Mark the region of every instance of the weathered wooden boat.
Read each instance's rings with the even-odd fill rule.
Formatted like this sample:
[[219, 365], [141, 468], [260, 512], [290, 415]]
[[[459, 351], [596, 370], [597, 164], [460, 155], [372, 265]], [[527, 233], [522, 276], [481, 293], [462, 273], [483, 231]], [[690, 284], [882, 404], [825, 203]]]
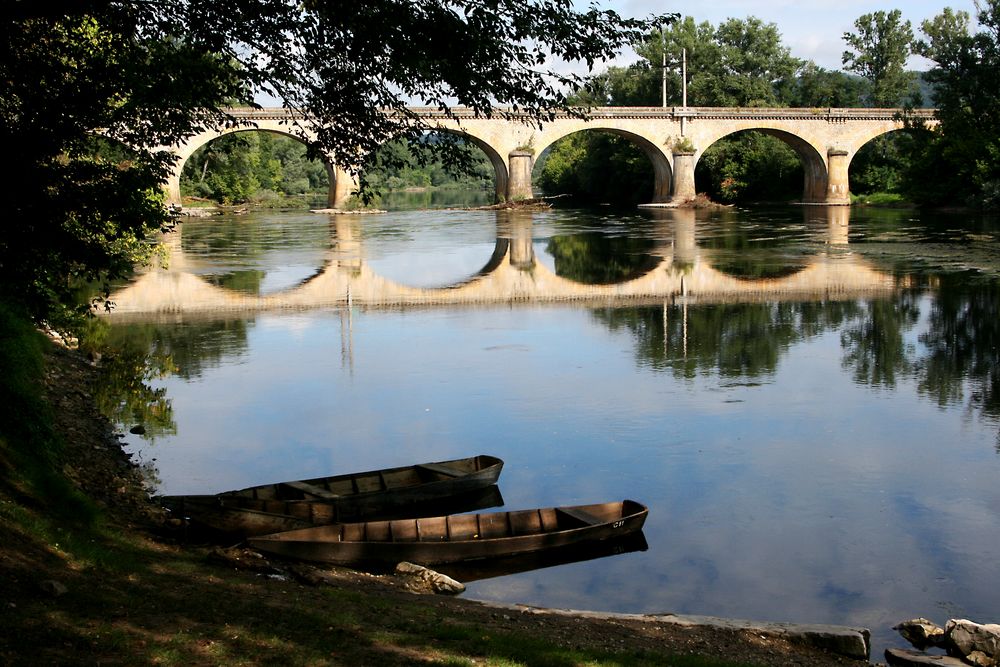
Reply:
[[[486, 454], [473, 457], [348, 474], [261, 485], [210, 495], [162, 496], [159, 501], [168, 509], [219, 531], [244, 535], [261, 534], [320, 524], [437, 514], [446, 506], [447, 511], [464, 511], [492, 506], [477, 503], [499, 495], [495, 488], [487, 497], [482, 491], [495, 485], [503, 466], [501, 459]], [[454, 503], [440, 504], [447, 499], [465, 500], [467, 506], [454, 509]]]
[[262, 552], [302, 560], [353, 566], [386, 566], [405, 561], [426, 565], [457, 562], [527, 553], [609, 539], [640, 530], [648, 513], [646, 506], [634, 501], [625, 500], [599, 504], [386, 521], [376, 521], [312, 527], [249, 538], [249, 544]]
[[[161, 503], [174, 514], [187, 520], [198, 532], [209, 533], [203, 536], [211, 539], [214, 533], [222, 533], [214, 537], [241, 538], [340, 522], [345, 513], [339, 505], [324, 501], [302, 500], [260, 500], [237, 495], [187, 495], [161, 498]], [[485, 488], [462, 492], [446, 497], [411, 503], [404, 506], [389, 504], [377, 510], [369, 507], [371, 519], [405, 518], [464, 512], [502, 506], [504, 502], [498, 486], [492, 485]]]

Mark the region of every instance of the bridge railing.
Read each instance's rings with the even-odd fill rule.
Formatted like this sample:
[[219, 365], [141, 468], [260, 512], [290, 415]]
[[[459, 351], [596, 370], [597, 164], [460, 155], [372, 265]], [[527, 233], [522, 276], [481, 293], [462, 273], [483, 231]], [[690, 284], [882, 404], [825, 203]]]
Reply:
[[[936, 119], [936, 109], [860, 108], [770, 108], [748, 107], [592, 107], [586, 115], [592, 118], [606, 118], [691, 119], [695, 118], [712, 119], [766, 119], [867, 120], [893, 120], [903, 117], [931, 120]], [[304, 117], [300, 111], [283, 108], [271, 108], [255, 109], [247, 107], [229, 108], [228, 113], [238, 120], [282, 120], [293, 122]], [[433, 119], [446, 119], [449, 115], [435, 107], [409, 107], [410, 111], [422, 118]], [[470, 108], [456, 107], [451, 110], [451, 116], [461, 119], [476, 118], [476, 114]], [[570, 117], [561, 114], [559, 118]], [[516, 117], [524, 114], [512, 114]]]

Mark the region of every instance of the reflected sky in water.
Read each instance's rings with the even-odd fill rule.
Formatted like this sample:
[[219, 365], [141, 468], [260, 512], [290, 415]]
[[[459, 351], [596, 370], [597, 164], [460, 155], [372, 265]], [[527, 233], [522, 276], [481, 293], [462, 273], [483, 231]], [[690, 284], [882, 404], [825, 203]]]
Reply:
[[[792, 275], [820, 252], [854, 258], [910, 287], [876, 295], [725, 302], [664, 299], [661, 303], [543, 304], [375, 308], [327, 308], [222, 319], [175, 316], [116, 325], [118, 332], [171, 355], [178, 372], [156, 382], [171, 399], [176, 433], [128, 441], [146, 463], [154, 460], [163, 493], [209, 493], [266, 482], [489, 453], [507, 461], [499, 483], [508, 509], [634, 498], [651, 507], [645, 531], [649, 550], [472, 583], [470, 597], [553, 606], [635, 612], [672, 612], [871, 626], [878, 647], [898, 643], [889, 627], [907, 617], [994, 619], [1000, 604], [1000, 573], [994, 561], [1000, 538], [998, 323], [998, 227], [980, 220], [922, 219], [909, 212], [854, 212], [847, 235], [832, 232], [821, 212], [786, 209], [703, 215], [693, 227], [700, 260], [747, 281]], [[259, 293], [285, 288], [319, 271], [335, 242], [323, 217], [284, 214], [183, 222], [185, 259], [215, 284]], [[380, 275], [421, 288], [454, 284], [480, 272], [495, 250], [498, 225], [493, 212], [404, 212], [365, 220], [358, 225], [362, 260]], [[609, 264], [624, 276], [679, 248], [676, 226], [651, 214], [555, 212], [534, 215], [529, 241], [537, 262], [580, 281], [607, 280]]]

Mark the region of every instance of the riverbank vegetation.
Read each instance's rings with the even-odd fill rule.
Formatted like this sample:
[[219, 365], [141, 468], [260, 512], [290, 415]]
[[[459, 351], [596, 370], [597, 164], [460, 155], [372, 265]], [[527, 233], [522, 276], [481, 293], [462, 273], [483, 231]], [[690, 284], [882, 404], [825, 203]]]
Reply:
[[185, 163], [180, 182], [182, 196], [212, 201], [224, 205], [250, 203], [259, 206], [273, 205], [305, 195], [324, 194], [329, 186], [329, 178], [325, 167], [320, 161], [309, 158], [307, 145], [293, 138], [266, 132], [240, 132], [224, 136], [198, 149]]

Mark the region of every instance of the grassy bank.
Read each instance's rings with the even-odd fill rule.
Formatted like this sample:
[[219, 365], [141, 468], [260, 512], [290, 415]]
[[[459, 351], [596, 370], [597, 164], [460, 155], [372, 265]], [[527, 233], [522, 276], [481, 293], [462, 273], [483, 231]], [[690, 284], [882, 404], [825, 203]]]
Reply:
[[916, 205], [908, 201], [902, 195], [895, 193], [879, 192], [860, 195], [851, 194], [851, 204], [857, 206], [865, 206], [891, 208], [912, 208]]
[[674, 665], [681, 667], [751, 665], [845, 665], [858, 663], [738, 632], [707, 632], [662, 624], [567, 617], [545, 617], [487, 606], [468, 600], [415, 595], [404, 591], [394, 577], [375, 577], [343, 569], [326, 571], [303, 582], [299, 571], [280, 564], [220, 557], [211, 547], [182, 544], [144, 494], [138, 470], [128, 462], [106, 422], [96, 415], [91, 399], [96, 369], [79, 355], [55, 345], [8, 312], [0, 311], [0, 395], [4, 411], [0, 435], [0, 588], [0, 664], [9, 665], [548, 665]]
[[45, 351], [51, 343], [26, 320], [7, 308], [0, 307], [0, 418], [0, 488], [6, 498], [1, 511], [14, 513], [18, 509], [9, 499], [19, 499], [32, 502], [55, 520], [71, 523], [76, 526], [90, 526], [97, 516], [94, 506], [59, 473], [58, 465], [64, 450], [62, 438], [54, 427], [53, 416], [43, 394], [42, 381], [45, 365]]

